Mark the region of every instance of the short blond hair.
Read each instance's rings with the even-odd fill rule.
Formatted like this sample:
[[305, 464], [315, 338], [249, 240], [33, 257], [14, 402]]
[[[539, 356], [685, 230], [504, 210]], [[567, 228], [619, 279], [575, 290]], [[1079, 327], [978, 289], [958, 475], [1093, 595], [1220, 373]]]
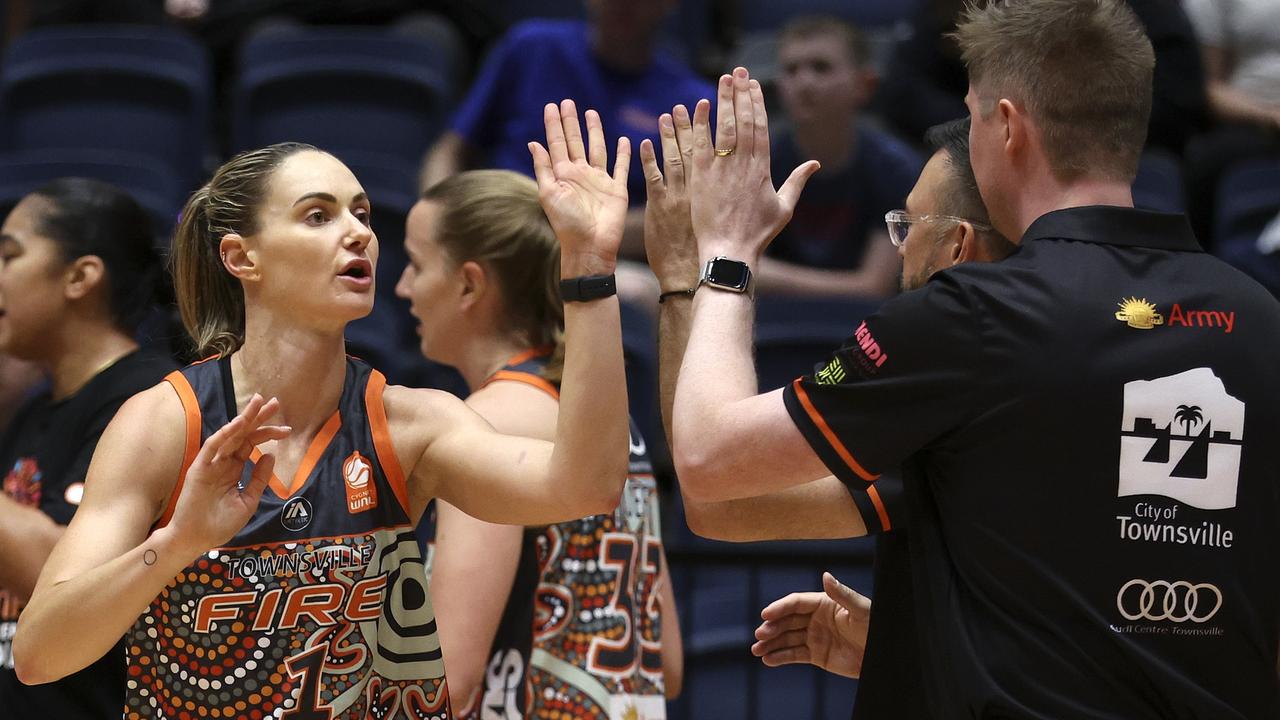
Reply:
[[1155, 60], [1152, 46], [1138, 18], [1123, 0], [993, 0], [985, 5], [969, 4], [955, 32], [973, 87], [981, 86], [980, 111], [985, 114], [992, 94], [1021, 102], [1040, 128], [1046, 155], [1054, 175], [1065, 182], [1092, 175], [1131, 183], [1145, 142], [1152, 101], [1152, 79]]

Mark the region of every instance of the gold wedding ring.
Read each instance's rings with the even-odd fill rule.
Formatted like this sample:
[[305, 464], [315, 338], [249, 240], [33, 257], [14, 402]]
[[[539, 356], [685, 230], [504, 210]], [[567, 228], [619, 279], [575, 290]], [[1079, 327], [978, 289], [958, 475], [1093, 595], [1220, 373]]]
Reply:
[[715, 149], [714, 152], [717, 157], [725, 157], [729, 156], [733, 154], [736, 148], [732, 148], [725, 150]]

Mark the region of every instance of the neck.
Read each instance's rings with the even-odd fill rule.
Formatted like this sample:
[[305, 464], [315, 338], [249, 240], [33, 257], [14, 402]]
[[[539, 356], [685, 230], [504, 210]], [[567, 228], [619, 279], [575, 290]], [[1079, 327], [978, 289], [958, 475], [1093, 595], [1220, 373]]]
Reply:
[[245, 343], [231, 358], [237, 407], [243, 409], [255, 392], [267, 399], [278, 398], [281, 411], [269, 422], [293, 427], [296, 435], [307, 437], [313, 436], [337, 408], [346, 374], [345, 345], [342, 330], [315, 330], [283, 322], [263, 311], [247, 315]]
[[597, 25], [592, 25], [589, 36], [593, 55], [608, 68], [623, 72], [638, 73], [647, 69], [653, 60], [653, 38], [641, 38], [632, 33], [626, 34], [611, 33]]
[[529, 349], [529, 344], [507, 335], [495, 334], [476, 338], [463, 348], [456, 366], [470, 390], [474, 391], [514, 356]]
[[52, 395], [55, 400], [61, 400], [77, 392], [103, 370], [125, 355], [136, 350], [139, 346], [131, 337], [112, 327], [104, 328], [101, 323], [91, 323], [72, 320], [58, 334], [53, 346], [57, 351], [51, 359], [41, 364], [51, 379]]
[[1084, 178], [1063, 184], [1049, 177], [1045, 182], [1029, 186], [1018, 194], [1008, 218], [997, 227], [1007, 238], [1020, 240], [1034, 221], [1047, 213], [1063, 209], [1095, 205], [1133, 207], [1132, 189], [1128, 183], [1108, 179]]
[[[832, 173], [842, 170], [850, 164], [856, 147], [856, 136], [851, 127], [852, 122], [831, 122], [816, 120], [808, 122], [794, 124], [792, 133], [795, 143], [803, 158], [818, 160], [825, 172]], [[789, 172], [790, 168], [778, 168], [783, 172]]]

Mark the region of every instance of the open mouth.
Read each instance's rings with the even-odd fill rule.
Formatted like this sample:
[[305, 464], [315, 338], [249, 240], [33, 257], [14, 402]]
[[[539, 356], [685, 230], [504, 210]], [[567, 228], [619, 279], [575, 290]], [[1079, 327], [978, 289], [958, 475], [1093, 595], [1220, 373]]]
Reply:
[[349, 261], [338, 274], [342, 277], [346, 277], [356, 279], [365, 279], [371, 277], [372, 269], [371, 265], [368, 260], [360, 259]]

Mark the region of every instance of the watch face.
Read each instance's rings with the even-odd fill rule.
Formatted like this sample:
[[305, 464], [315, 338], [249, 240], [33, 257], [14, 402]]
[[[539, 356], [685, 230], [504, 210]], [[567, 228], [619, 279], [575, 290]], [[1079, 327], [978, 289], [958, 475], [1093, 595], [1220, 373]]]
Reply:
[[711, 264], [708, 281], [714, 284], [724, 286], [741, 289], [746, 287], [749, 277], [749, 270], [746, 264], [738, 261], [723, 259], [715, 259]]

